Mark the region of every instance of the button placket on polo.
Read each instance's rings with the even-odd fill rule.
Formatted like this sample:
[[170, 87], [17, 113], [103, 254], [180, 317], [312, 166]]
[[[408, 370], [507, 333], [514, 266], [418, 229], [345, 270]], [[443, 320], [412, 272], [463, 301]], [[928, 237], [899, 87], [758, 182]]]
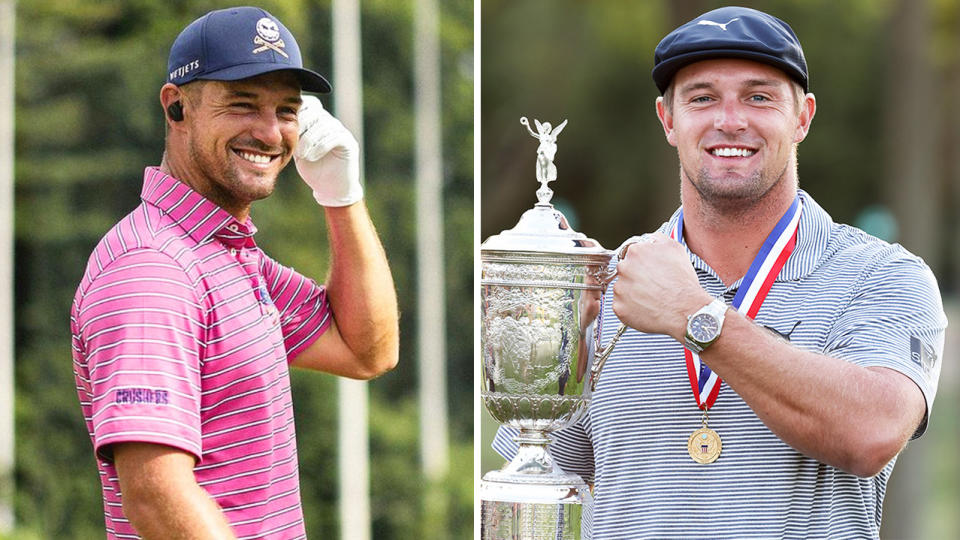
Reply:
[[256, 253], [252, 247], [240, 248], [241, 258], [245, 259], [243, 266], [250, 277], [254, 292], [260, 307], [261, 312], [267, 319], [271, 325], [275, 325], [279, 323], [279, 312], [274, 303], [264, 278], [260, 273], [260, 265], [258, 260], [251, 260], [256, 258]]
[[252, 293], [260, 309], [261, 316], [272, 326], [279, 324], [279, 312], [274, 304], [261, 274], [257, 248], [253, 236], [256, 231], [255, 227], [249, 230], [234, 222], [223, 227], [218, 235], [220, 240], [233, 260], [238, 263], [248, 278]]

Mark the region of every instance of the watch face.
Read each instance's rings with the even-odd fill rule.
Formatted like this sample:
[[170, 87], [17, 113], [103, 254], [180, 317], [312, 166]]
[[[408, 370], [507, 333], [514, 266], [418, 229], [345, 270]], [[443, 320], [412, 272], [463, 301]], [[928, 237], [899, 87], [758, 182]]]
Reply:
[[709, 314], [704, 313], [700, 313], [691, 318], [689, 326], [689, 332], [691, 337], [698, 342], [709, 342], [715, 338], [719, 330], [718, 320]]

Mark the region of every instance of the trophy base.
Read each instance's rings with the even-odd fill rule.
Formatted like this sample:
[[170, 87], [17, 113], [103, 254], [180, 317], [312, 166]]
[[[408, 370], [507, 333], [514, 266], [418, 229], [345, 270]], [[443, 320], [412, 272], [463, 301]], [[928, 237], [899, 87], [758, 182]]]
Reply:
[[486, 474], [480, 484], [481, 514], [481, 540], [579, 540], [581, 536], [581, 525], [585, 505], [593, 504], [589, 488], [578, 476], [565, 473], [545, 476], [516, 474], [503, 471], [493, 471]]

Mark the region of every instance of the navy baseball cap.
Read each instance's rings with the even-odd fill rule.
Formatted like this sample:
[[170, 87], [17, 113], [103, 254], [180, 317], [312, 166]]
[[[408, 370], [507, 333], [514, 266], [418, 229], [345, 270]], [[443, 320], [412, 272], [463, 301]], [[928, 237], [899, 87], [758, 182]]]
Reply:
[[667, 89], [678, 70], [694, 62], [714, 58], [741, 58], [765, 63], [780, 69], [802, 86], [805, 92], [809, 90], [807, 66], [799, 40], [790, 26], [778, 18], [750, 8], [731, 6], [710, 11], [675, 29], [660, 41], [656, 48], [652, 76], [661, 94]]
[[302, 90], [326, 94], [332, 89], [327, 80], [316, 72], [303, 68], [299, 47], [294, 37], [281, 22], [265, 10], [254, 7], [235, 7], [210, 12], [191, 23], [181, 32], [172, 45], [168, 61], [168, 81], [179, 86], [195, 80], [211, 80], [232, 81], [244, 79], [279, 70], [289, 70], [295, 72], [300, 81]]

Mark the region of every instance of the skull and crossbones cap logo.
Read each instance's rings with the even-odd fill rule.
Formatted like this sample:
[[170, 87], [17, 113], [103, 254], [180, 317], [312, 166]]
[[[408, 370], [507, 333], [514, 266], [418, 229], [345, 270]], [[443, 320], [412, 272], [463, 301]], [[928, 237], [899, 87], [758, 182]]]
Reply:
[[252, 7], [237, 7], [212, 11], [195, 20], [183, 30], [173, 43], [168, 60], [168, 82], [178, 85], [201, 79], [230, 81], [244, 79], [275, 71], [286, 70], [295, 71], [300, 81], [302, 90], [310, 92], [327, 93], [332, 89], [329, 83], [322, 75], [303, 67], [301, 54], [295, 38], [279, 20], [263, 9]]

